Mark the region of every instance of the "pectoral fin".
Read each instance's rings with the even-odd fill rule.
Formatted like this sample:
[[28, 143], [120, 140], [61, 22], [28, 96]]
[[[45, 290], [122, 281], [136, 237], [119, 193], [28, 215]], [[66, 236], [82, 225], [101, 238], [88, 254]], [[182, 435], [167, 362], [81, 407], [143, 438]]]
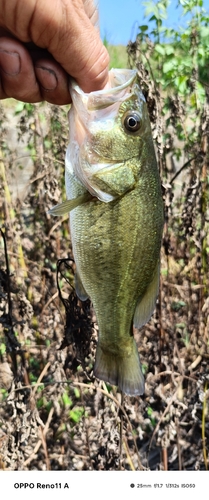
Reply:
[[78, 297], [81, 301], [84, 301], [88, 299], [88, 295], [85, 290], [80, 277], [79, 273], [76, 270], [75, 277], [75, 285], [76, 293]]
[[77, 198], [69, 200], [67, 200], [55, 206], [47, 212], [51, 215], [55, 216], [59, 216], [64, 215], [68, 213], [80, 205], [89, 201], [93, 199], [92, 195], [88, 192], [87, 192], [82, 195], [77, 197]]
[[157, 297], [159, 288], [160, 265], [158, 261], [154, 274], [153, 279], [149, 285], [145, 293], [138, 303], [135, 311], [133, 323], [136, 328], [140, 328], [149, 321], [155, 307]]

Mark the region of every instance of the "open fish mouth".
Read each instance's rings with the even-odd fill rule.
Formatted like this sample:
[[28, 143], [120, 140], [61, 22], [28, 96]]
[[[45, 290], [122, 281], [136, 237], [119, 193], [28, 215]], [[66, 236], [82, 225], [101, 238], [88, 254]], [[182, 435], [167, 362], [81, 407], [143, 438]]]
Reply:
[[[137, 179], [130, 165], [130, 161], [140, 160], [147, 120], [143, 120], [145, 100], [137, 81], [137, 71], [118, 69], [109, 71], [109, 81], [103, 90], [92, 92], [88, 94], [82, 91], [74, 80], [71, 84], [71, 89], [73, 106], [69, 113], [70, 141], [66, 154], [66, 170], [70, 175], [75, 177], [91, 195], [106, 203], [110, 202], [133, 188]], [[141, 128], [138, 135], [138, 141], [132, 141], [131, 148], [129, 144], [132, 134], [125, 127], [123, 120], [132, 113], [134, 117], [138, 117]], [[129, 116], [128, 119], [136, 119]], [[126, 106], [123, 110], [124, 102]]]
[[102, 110], [112, 105], [116, 102], [122, 102], [127, 91], [127, 88], [131, 86], [137, 74], [136, 70], [128, 70], [119, 69], [115, 70], [111, 70], [109, 73], [109, 77], [108, 82], [103, 90], [95, 91], [88, 94], [82, 91], [82, 90], [73, 79], [71, 85], [71, 90], [73, 102], [76, 107], [76, 102], [79, 98], [79, 106], [81, 99], [85, 108], [89, 111], [98, 110]]

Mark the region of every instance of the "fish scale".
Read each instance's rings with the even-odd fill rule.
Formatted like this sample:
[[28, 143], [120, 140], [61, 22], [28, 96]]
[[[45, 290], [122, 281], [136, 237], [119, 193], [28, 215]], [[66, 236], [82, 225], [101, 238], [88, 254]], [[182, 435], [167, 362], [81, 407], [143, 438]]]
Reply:
[[[135, 202], [141, 192], [136, 189], [118, 201], [108, 204], [108, 212], [106, 205], [100, 202], [93, 203], [89, 202], [82, 206], [75, 209], [71, 214], [71, 235], [74, 255], [80, 277], [85, 289], [92, 300], [99, 325], [100, 338], [111, 334], [114, 338], [119, 327], [126, 332], [126, 322], [129, 326], [129, 331], [137, 301], [144, 292], [152, 277], [156, 264], [156, 243], [158, 246], [157, 251], [159, 251], [160, 244], [156, 229], [156, 221], [154, 225], [151, 220], [149, 225], [145, 211], [145, 204], [141, 194], [141, 204]], [[153, 251], [150, 247], [150, 239], [156, 238]], [[107, 327], [107, 319], [111, 329], [111, 333], [106, 333]], [[125, 317], [125, 322], [120, 323], [120, 315]], [[149, 197], [149, 204], [153, 205], [153, 198]], [[136, 208], [133, 215], [132, 211], [133, 204]], [[149, 207], [146, 199], [146, 212]], [[135, 244], [140, 240], [140, 245]], [[106, 298], [111, 297], [111, 302]], [[117, 311], [116, 315], [111, 313]]]

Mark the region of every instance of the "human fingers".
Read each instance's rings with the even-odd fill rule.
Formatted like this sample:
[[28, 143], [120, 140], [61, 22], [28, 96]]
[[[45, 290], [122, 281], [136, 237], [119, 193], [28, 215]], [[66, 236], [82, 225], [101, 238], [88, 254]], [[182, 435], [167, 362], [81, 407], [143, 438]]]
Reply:
[[101, 40], [98, 27], [98, 12], [93, 0], [66, 0], [61, 0], [60, 5], [65, 6], [64, 12], [61, 8], [58, 14], [60, 17], [58, 30], [53, 24], [53, 20], [49, 25], [49, 29], [42, 32], [42, 36], [45, 37], [45, 43], [49, 51], [65, 70], [70, 75], [75, 79], [80, 86], [85, 92], [103, 89], [108, 79], [109, 55]]
[[69, 75], [75, 78], [83, 90], [87, 92], [103, 88], [107, 81], [109, 58], [107, 51], [100, 38], [98, 29], [92, 23], [95, 19], [95, 14], [91, 6], [92, 0], [70, 0], [10, 0], [9, 2], [5, 0], [0, 0], [0, 24], [11, 32], [18, 39], [23, 42], [32, 42], [39, 47], [46, 48], [53, 57]]
[[38, 84], [34, 73], [32, 61], [26, 49], [16, 40], [5, 37], [0, 37], [0, 98], [3, 99], [8, 97], [12, 97], [27, 102], [35, 102], [39, 101], [41, 97]]
[[42, 99], [52, 104], [63, 105], [71, 103], [71, 98], [69, 90], [69, 77], [59, 64], [52, 60], [44, 58], [46, 59], [38, 59], [35, 64], [34, 67], [35, 74], [38, 82]]
[[67, 104], [71, 102], [70, 94], [68, 88], [68, 75], [52, 57], [44, 51], [33, 47], [26, 47], [18, 41], [7, 36], [8, 37], [0, 37], [0, 99], [11, 97], [25, 102], [29, 102], [33, 103], [45, 100], [54, 104]]

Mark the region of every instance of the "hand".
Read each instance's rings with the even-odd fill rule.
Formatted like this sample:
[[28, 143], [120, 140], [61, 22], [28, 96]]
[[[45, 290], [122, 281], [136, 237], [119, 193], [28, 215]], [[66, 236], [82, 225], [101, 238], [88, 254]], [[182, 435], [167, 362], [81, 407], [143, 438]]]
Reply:
[[55, 104], [66, 104], [71, 102], [68, 85], [70, 76], [75, 78], [81, 88], [86, 92], [102, 89], [107, 83], [109, 56], [100, 38], [98, 29], [94, 26], [97, 19], [97, 13], [92, 0], [0, 0], [0, 99], [11, 97], [26, 102], [34, 103], [45, 100]]

